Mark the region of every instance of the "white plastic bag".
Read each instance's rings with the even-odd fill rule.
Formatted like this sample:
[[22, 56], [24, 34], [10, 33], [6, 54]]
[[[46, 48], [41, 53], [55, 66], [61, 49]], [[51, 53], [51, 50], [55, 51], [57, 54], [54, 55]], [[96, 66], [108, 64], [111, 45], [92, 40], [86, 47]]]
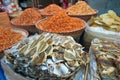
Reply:
[[86, 48], [87, 49], [88, 49], [91, 43], [91, 42], [94, 38], [105, 39], [111, 41], [120, 41], [120, 32], [116, 32], [105, 30], [104, 28], [100, 27], [91, 27], [87, 26], [85, 30], [84, 39], [84, 45]]

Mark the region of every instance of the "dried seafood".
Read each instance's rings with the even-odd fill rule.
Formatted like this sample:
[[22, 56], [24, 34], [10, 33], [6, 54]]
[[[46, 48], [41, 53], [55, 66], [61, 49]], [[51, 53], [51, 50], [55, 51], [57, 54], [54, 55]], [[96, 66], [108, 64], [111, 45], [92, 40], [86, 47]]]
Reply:
[[102, 80], [119, 80], [118, 78], [120, 74], [120, 60], [119, 62], [120, 56], [120, 43], [107, 41], [105, 40], [94, 39], [92, 42], [91, 49], [93, 55], [94, 53], [96, 58], [97, 64], [97, 69], [100, 76]]
[[[86, 65], [87, 64], [89, 59], [86, 57], [86, 53], [83, 51], [83, 47], [79, 44], [74, 41], [72, 37], [68, 36], [61, 36], [57, 34], [44, 33], [40, 35], [36, 35], [28, 38], [22, 41], [21, 43], [16, 46], [15, 46], [10, 49], [5, 51], [6, 56], [8, 61], [12, 64], [15, 71], [22, 74], [23, 75], [32, 78], [40, 80], [46, 80], [50, 78], [51, 79], [51, 80], [58, 80], [62, 78], [70, 77], [73, 73], [78, 71], [81, 67]], [[53, 77], [54, 75], [57, 77]], [[44, 75], [45, 74], [47, 75]], [[60, 78], [57, 78], [58, 77]], [[51, 78], [54, 78], [52, 79]]]

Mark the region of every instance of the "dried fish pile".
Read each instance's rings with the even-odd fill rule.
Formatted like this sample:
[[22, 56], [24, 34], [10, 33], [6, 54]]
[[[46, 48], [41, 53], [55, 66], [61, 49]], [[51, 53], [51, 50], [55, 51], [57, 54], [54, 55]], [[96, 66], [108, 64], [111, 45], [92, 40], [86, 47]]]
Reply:
[[[97, 71], [96, 71], [99, 75], [101, 79], [99, 80], [119, 80], [120, 78], [119, 79], [120, 73], [120, 43], [107, 41], [105, 40], [94, 39], [92, 42], [91, 48], [90, 49], [90, 53], [94, 55], [95, 55], [95, 57], [97, 66], [96, 68], [94, 64], [94, 69], [95, 71], [95, 67]], [[92, 63], [94, 62], [89, 62]]]
[[35, 35], [24, 40], [19, 44], [16, 46], [14, 46], [10, 49], [5, 51], [6, 56], [9, 63], [10, 62], [13, 66], [13, 70], [14, 68], [15, 72], [19, 73], [24, 76], [29, 77], [29, 80], [31, 79], [40, 80], [60, 80], [64, 79], [67, 80], [67, 78], [69, 78], [68, 80], [70, 80], [70, 77], [74, 75], [78, 70], [84, 66], [84, 68], [89, 61], [88, 57], [87, 57], [85, 52], [83, 51], [83, 47], [79, 44], [74, 41], [72, 37], [68, 36], [61, 36], [57, 34], [44, 33], [40, 35]]

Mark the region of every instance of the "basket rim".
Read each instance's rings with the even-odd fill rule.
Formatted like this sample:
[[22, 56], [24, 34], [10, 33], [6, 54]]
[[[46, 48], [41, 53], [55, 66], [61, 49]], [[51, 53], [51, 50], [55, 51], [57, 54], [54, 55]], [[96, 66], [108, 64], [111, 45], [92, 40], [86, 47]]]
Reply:
[[67, 14], [70, 16], [77, 16], [75, 17], [79, 16], [78, 17], [82, 16], [80, 17], [87, 16], [97, 15], [99, 11], [97, 9], [93, 9], [95, 10], [95, 13], [91, 14], [87, 14], [83, 15], [81, 14], [79, 15], [75, 14], [77, 15], [71, 14]]
[[[78, 15], [68, 14], [66, 10], [66, 12], [68, 16], [80, 16], [78, 17], [82, 16], [80, 17], [84, 16], [88, 16], [97, 15], [99, 11], [96, 9], [92, 9], [95, 10], [95, 13], [91, 14], [89, 14], [81, 15], [83, 14], [79, 15], [81, 14]], [[42, 16], [53, 16], [55, 14], [46, 14], [42, 13], [42, 10], [44, 9], [40, 9], [39, 12], [40, 12]]]
[[10, 19], [12, 20], [10, 21], [12, 25], [17, 26], [24, 27], [28, 27], [36, 25], [34, 24], [30, 24], [28, 25], [29, 24], [24, 25], [26, 24], [22, 24], [20, 25], [19, 23], [19, 25], [13, 22], [19, 17], [15, 17], [17, 18]]

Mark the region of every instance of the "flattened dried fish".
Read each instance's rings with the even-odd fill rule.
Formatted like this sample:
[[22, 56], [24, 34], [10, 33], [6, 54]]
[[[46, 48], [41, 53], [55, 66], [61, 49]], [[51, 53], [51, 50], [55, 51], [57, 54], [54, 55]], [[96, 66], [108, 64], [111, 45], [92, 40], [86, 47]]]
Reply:
[[[24, 43], [20, 43], [15, 49], [15, 51], [13, 51], [12, 50], [14, 49], [10, 49], [12, 51], [10, 54], [8, 49], [8, 51], [6, 58], [7, 56], [9, 60], [7, 61], [12, 61], [12, 65], [14, 66], [15, 71], [23, 75], [25, 75], [36, 80], [36, 79], [45, 80], [51, 79], [52, 80], [59, 80], [57, 79], [63, 80], [67, 80], [68, 77], [72, 77], [78, 70], [75, 70], [82, 65], [84, 65], [85, 66], [88, 61], [87, 62], [86, 54], [83, 50], [83, 47], [79, 44], [74, 41], [72, 37], [68, 36], [63, 36], [56, 34], [47, 33], [43, 33], [43, 34], [35, 36], [30, 37], [28, 38], [24, 41], [21, 41]], [[60, 79], [63, 78], [65, 79]]]
[[115, 64], [117, 60], [119, 56], [120, 58], [120, 48], [118, 46], [117, 42], [113, 42], [105, 40], [95, 39], [92, 41], [91, 52], [92, 50], [94, 55], [95, 55], [97, 62], [98, 69], [98, 73], [100, 74], [102, 80], [118, 80], [118, 76], [120, 75], [119, 71], [120, 72], [116, 65], [120, 64], [120, 63], [117, 63], [115, 66]]

